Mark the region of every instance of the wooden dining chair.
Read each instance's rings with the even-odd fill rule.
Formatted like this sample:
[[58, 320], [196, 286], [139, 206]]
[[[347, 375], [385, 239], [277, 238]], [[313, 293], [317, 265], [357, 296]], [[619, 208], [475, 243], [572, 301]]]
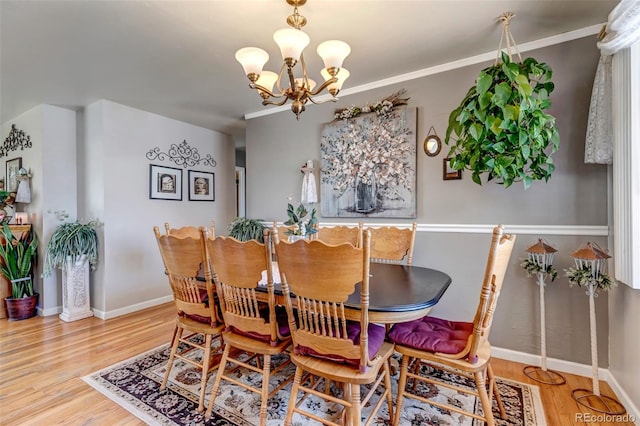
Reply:
[[410, 228], [390, 227], [391, 226], [381, 227], [366, 227], [371, 233], [371, 261], [378, 263], [403, 264], [410, 265], [412, 262], [415, 237], [417, 225], [414, 221]]
[[[501, 419], [507, 419], [490, 363], [491, 349], [488, 339], [493, 316], [509, 262], [516, 236], [504, 234], [502, 225], [494, 229], [481, 289], [479, 304], [473, 322], [454, 322], [428, 316], [418, 320], [394, 325], [389, 334], [389, 339], [396, 343], [396, 351], [402, 355], [394, 424], [399, 425], [404, 398], [411, 398], [444, 409], [452, 411], [484, 421], [490, 426], [495, 425], [492, 410], [491, 395], [495, 396]], [[465, 411], [458, 407], [429, 399], [422, 394], [417, 383], [421, 382], [437, 385], [442, 383], [432, 377], [432, 369], [444, 371], [455, 375], [467, 377], [475, 383], [475, 389], [450, 384], [445, 386], [466, 394], [473, 395], [480, 398], [484, 416]], [[408, 377], [413, 379], [413, 386], [407, 386]], [[422, 370], [425, 365], [432, 368]]]
[[[213, 240], [206, 240], [207, 254], [213, 269], [213, 277], [220, 300], [221, 307], [226, 326], [223, 336], [225, 344], [222, 359], [216, 377], [205, 417], [208, 419], [211, 415], [215, 400], [223, 380], [261, 395], [260, 416], [260, 425], [266, 425], [268, 399], [291, 381], [285, 380], [269, 392], [270, 375], [284, 368], [289, 362], [283, 362], [272, 369], [271, 357], [283, 353], [292, 343], [284, 310], [277, 312], [275, 301], [271, 256], [271, 231], [265, 230], [264, 244], [254, 240], [242, 242], [232, 238], [219, 237]], [[240, 380], [237, 371], [239, 367], [263, 374], [261, 389], [256, 389]], [[267, 303], [260, 301], [256, 288], [265, 270], [267, 278]], [[227, 371], [227, 363], [236, 366]], [[247, 361], [245, 353], [254, 354]]]
[[356, 247], [361, 247], [363, 228], [363, 223], [360, 221], [357, 227], [352, 227], [340, 225], [336, 226], [326, 227], [320, 226], [317, 233], [315, 234], [315, 238], [328, 244], [334, 245], [344, 243], [349, 243]]
[[[214, 360], [214, 356], [220, 352], [222, 347], [219, 341], [213, 339], [219, 337], [224, 327], [216, 306], [213, 281], [207, 263], [204, 241], [206, 237], [204, 228], [200, 228], [200, 238], [178, 237], [174, 235], [161, 235], [159, 228], [155, 226], [154, 231], [177, 310], [175, 326], [167, 368], [161, 387], [163, 391], [166, 387], [171, 369], [176, 358], [199, 368], [201, 372], [200, 394], [197, 411], [203, 411], [205, 391], [208, 374], [217, 368], [218, 364]], [[200, 350], [204, 353], [200, 359], [189, 354], [195, 350]], [[199, 281], [198, 276], [204, 268], [204, 281]], [[204, 342], [197, 338], [197, 334], [204, 336]]]
[[[337, 423], [304, 410], [301, 402], [310, 395], [343, 406], [342, 414], [346, 424], [361, 425], [361, 410], [365, 405], [376, 404], [366, 423], [373, 421], [382, 405], [387, 402], [390, 420], [393, 416], [389, 360], [393, 352], [393, 344], [385, 341], [385, 328], [368, 322], [369, 290], [369, 262], [370, 236], [367, 231], [364, 236], [362, 249], [347, 244], [329, 245], [321, 241], [297, 241], [293, 243], [280, 242], [276, 247], [284, 297], [294, 348], [291, 359], [296, 366], [296, 370], [284, 425], [292, 425], [292, 414], [296, 413], [327, 425], [336, 425]], [[358, 292], [361, 310], [356, 319], [346, 317], [345, 305], [348, 296]], [[342, 398], [326, 391], [330, 381], [341, 384], [343, 391]], [[361, 398], [360, 385], [371, 385], [370, 390]], [[371, 399], [382, 385], [377, 402]], [[324, 381], [325, 393], [317, 389]]]
[[[165, 222], [164, 224], [166, 235], [172, 235], [178, 237], [183, 237], [200, 238], [201, 235], [199, 227], [191, 226], [185, 226], [178, 228], [171, 228], [169, 223]], [[209, 228], [207, 228], [207, 233], [208, 237], [214, 239], [215, 237], [215, 222], [211, 221]]]

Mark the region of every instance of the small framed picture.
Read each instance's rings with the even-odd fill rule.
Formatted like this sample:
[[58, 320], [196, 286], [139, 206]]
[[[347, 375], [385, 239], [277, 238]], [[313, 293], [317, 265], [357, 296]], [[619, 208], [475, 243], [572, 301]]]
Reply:
[[19, 180], [18, 182], [19, 171], [22, 166], [22, 157], [18, 157], [13, 159], [6, 161], [6, 191], [11, 192], [15, 192], [17, 191]]
[[214, 173], [190, 170], [188, 171], [189, 191], [189, 201], [215, 201], [215, 178]]
[[181, 201], [182, 199], [182, 169], [150, 164], [149, 196], [150, 199], [176, 200]]
[[450, 166], [450, 162], [451, 158], [444, 158], [443, 161], [443, 180], [453, 180], [462, 179], [462, 170], [455, 170]]

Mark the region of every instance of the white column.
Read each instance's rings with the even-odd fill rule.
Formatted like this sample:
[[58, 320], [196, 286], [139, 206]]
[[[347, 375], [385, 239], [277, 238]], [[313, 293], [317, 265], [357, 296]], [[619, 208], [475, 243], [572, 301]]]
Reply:
[[640, 288], [640, 264], [633, 264], [640, 256], [640, 59], [640, 43], [636, 43], [630, 48], [624, 49], [614, 54], [612, 63], [613, 103], [613, 137], [614, 141], [613, 162], [613, 231], [614, 264], [615, 278], [633, 288]]

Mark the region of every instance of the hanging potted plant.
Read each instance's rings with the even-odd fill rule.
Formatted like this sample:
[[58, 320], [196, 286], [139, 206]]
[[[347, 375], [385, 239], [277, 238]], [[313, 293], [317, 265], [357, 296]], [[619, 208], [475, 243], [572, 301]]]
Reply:
[[[62, 269], [63, 311], [59, 317], [65, 321], [72, 321], [93, 316], [93, 312], [90, 307], [90, 301], [89, 282], [90, 270], [95, 270], [98, 263], [98, 238], [96, 228], [102, 224], [97, 220], [85, 221], [77, 220], [73, 222], [64, 222], [55, 229], [46, 248], [43, 276], [49, 276], [56, 269]], [[69, 215], [65, 212], [56, 212], [62, 220], [67, 219]]]
[[[552, 105], [549, 96], [553, 90], [552, 71], [547, 64], [528, 58], [517, 63], [511, 61], [510, 54], [501, 51], [501, 62], [480, 71], [475, 85], [471, 87], [459, 106], [450, 115], [444, 143], [452, 145], [448, 156], [452, 158], [450, 165], [455, 170], [468, 169], [472, 174], [472, 179], [477, 185], [482, 185], [482, 176], [486, 175], [487, 182], [493, 180], [508, 187], [515, 182], [522, 181], [525, 189], [529, 188], [534, 180], [548, 180], [555, 169], [551, 155], [559, 149], [559, 136], [554, 117], [544, 111]], [[508, 21], [512, 16], [503, 16], [506, 36], [509, 41], [512, 37], [508, 29]]]
[[18, 320], [30, 318], [36, 315], [36, 308], [39, 294], [34, 292], [32, 275], [34, 262], [37, 252], [38, 239], [33, 231], [25, 232], [18, 238], [14, 236], [7, 223], [2, 223], [0, 251], [0, 271], [11, 283], [11, 297], [6, 297], [7, 312], [9, 320]]

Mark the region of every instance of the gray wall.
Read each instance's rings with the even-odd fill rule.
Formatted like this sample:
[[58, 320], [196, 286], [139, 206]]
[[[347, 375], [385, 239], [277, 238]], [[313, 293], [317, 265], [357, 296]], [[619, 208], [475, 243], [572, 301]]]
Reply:
[[[432, 125], [444, 142], [449, 113], [458, 105], [480, 70], [491, 63], [479, 64], [345, 97], [334, 104], [310, 105], [297, 122], [290, 111], [249, 119], [246, 133], [247, 195], [247, 217], [285, 221], [288, 198], [299, 201], [302, 176], [298, 169], [306, 159], [320, 160], [320, 139], [323, 123], [331, 121], [336, 108], [375, 102], [405, 87], [410, 105], [418, 108], [417, 150], [417, 221], [426, 230], [417, 234], [414, 264], [442, 269], [453, 277], [453, 284], [432, 314], [452, 319], [471, 320], [477, 301], [490, 235], [481, 233], [439, 232], [429, 225], [448, 224], [498, 224], [545, 227], [550, 226], [607, 226], [607, 171], [605, 166], [584, 164], [584, 139], [589, 100], [598, 56], [594, 36], [525, 53], [550, 65], [554, 72], [555, 91], [551, 94], [553, 105], [550, 111], [556, 118], [561, 137], [560, 150], [554, 157], [556, 170], [548, 184], [537, 182], [526, 192], [519, 183], [507, 189], [492, 183], [477, 186], [465, 172], [461, 181], [442, 181], [442, 160], [448, 152], [447, 145], [436, 158], [427, 157], [422, 151], [422, 141]], [[538, 288], [519, 266], [525, 249], [540, 237], [545, 238], [559, 250], [555, 264], [562, 276], [547, 290], [547, 344], [549, 357], [590, 364], [588, 299], [580, 289], [570, 288], [562, 270], [574, 264], [569, 254], [587, 240], [606, 247], [606, 238], [564, 232], [564, 235], [521, 235], [516, 244], [492, 331], [492, 341], [495, 346], [534, 354], [539, 353]], [[600, 365], [607, 366], [608, 320], [607, 297], [604, 293], [597, 300]], [[374, 223], [407, 223], [413, 220], [376, 219]], [[349, 219], [321, 218], [321, 222], [349, 222]]]

